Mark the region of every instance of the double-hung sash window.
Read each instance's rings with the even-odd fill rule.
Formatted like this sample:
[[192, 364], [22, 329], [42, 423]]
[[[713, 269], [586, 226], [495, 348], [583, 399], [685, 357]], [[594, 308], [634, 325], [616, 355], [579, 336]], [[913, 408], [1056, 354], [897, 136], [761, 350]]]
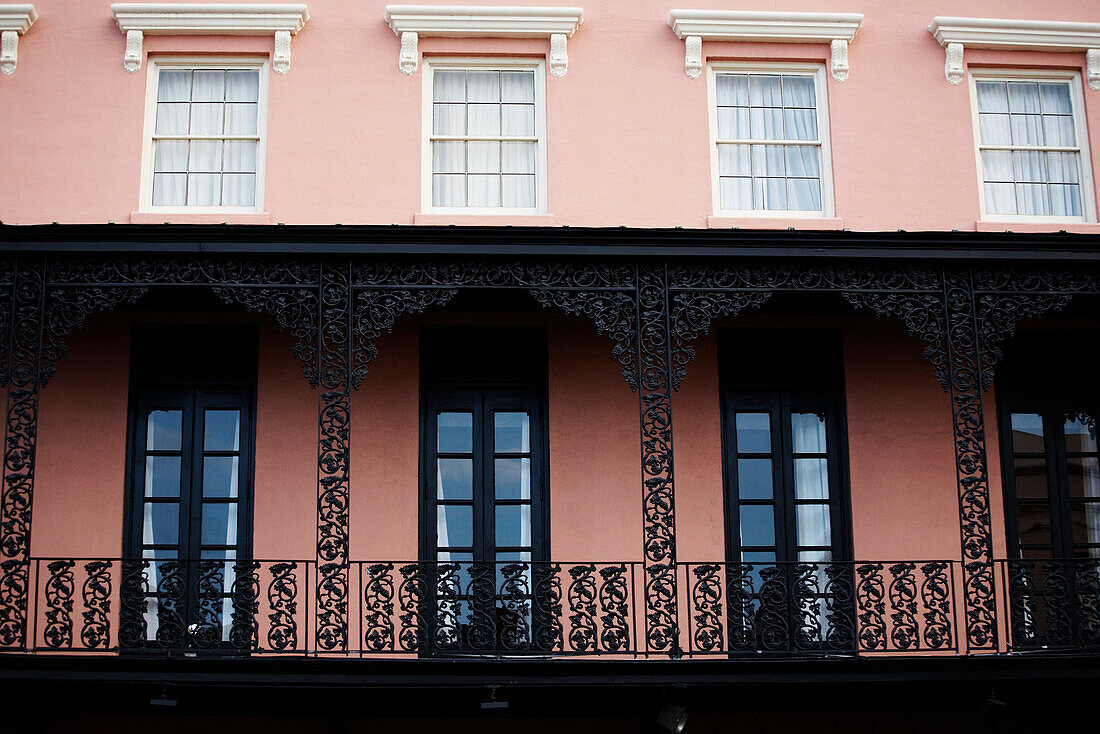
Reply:
[[142, 208], [153, 211], [203, 212], [254, 212], [262, 208], [266, 96], [267, 77], [264, 64], [222, 65], [175, 65], [151, 64], [147, 124], [146, 173], [143, 183]]
[[428, 67], [427, 144], [425, 155], [428, 179], [425, 188], [427, 210], [470, 210], [484, 213], [501, 212], [545, 212], [545, 140], [544, 79], [541, 64], [476, 66], [431, 63]]
[[982, 185], [983, 217], [991, 218], [1055, 217], [1081, 221], [1094, 219], [1091, 178], [1088, 162], [1086, 133], [1081, 112], [1080, 79], [1051, 76], [992, 78], [972, 75], [979, 171]]
[[832, 201], [823, 69], [780, 72], [768, 70], [740, 71], [711, 69], [712, 99], [713, 169], [715, 173], [715, 212], [737, 215], [783, 212], [783, 216], [832, 216]]

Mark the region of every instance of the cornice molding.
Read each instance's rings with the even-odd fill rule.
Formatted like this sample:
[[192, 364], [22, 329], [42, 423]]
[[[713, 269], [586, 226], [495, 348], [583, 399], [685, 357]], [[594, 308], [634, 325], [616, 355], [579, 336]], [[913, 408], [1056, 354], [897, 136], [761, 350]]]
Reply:
[[7, 75], [13, 74], [16, 69], [18, 58], [18, 37], [26, 33], [38, 18], [33, 4], [1, 4], [0, 9], [0, 71]]
[[471, 6], [410, 5], [387, 5], [384, 19], [401, 41], [399, 68], [405, 75], [416, 72], [419, 62], [418, 41], [420, 37], [473, 37], [546, 38], [550, 40], [550, 72], [556, 76], [564, 76], [567, 71], [568, 60], [566, 42], [583, 22], [583, 9], [579, 7]]
[[963, 76], [962, 56], [964, 47], [974, 48], [1070, 52], [1084, 52], [1086, 56], [1087, 81], [1091, 89], [1100, 90], [1100, 23], [951, 17], [936, 16], [928, 30], [946, 50], [945, 76], [950, 84], [959, 84]]
[[300, 31], [309, 18], [307, 5], [299, 3], [264, 3], [260, 4], [228, 3], [115, 3], [111, 5], [112, 16], [120, 29], [126, 35], [126, 49], [123, 68], [132, 73], [140, 69], [142, 62], [142, 44], [144, 35], [272, 35], [274, 39], [273, 71], [285, 74], [290, 67], [290, 37]]
[[849, 77], [848, 46], [861, 26], [864, 15], [857, 13], [821, 13], [672, 9], [667, 23], [686, 46], [685, 69], [689, 78], [698, 78], [702, 70], [701, 44], [702, 40], [779, 43], [826, 43], [830, 45], [832, 76], [840, 82]]

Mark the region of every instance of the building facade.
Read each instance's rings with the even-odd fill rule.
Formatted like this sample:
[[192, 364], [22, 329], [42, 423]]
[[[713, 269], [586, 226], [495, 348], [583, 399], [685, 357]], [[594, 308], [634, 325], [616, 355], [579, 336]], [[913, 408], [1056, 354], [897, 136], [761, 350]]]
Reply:
[[[1100, 640], [1100, 456], [1092, 343], [1097, 335], [1100, 13], [1093, 3], [974, 2], [957, 18], [927, 4], [698, 3], [691, 9], [600, 0], [582, 7], [389, 5], [336, 0], [267, 4], [51, 2], [0, 5], [0, 126], [6, 174], [0, 181], [0, 377], [6, 396], [0, 536], [0, 695], [12, 729], [216, 725], [272, 730], [553, 729], [689, 730], [1091, 729]], [[50, 711], [26, 703], [48, 690], [59, 700]]]

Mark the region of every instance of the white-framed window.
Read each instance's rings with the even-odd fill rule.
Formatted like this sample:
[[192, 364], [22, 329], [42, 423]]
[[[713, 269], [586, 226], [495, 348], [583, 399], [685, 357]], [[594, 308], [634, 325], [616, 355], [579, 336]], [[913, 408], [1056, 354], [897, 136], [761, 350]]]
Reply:
[[984, 72], [971, 69], [970, 88], [983, 219], [1015, 221], [1095, 221], [1096, 216], [1080, 75], [1066, 72]]
[[824, 65], [715, 65], [708, 70], [714, 210], [717, 215], [742, 216], [831, 217], [834, 211], [828, 129], [825, 74]]
[[544, 65], [541, 61], [459, 60], [427, 60], [424, 97], [423, 206], [425, 212], [508, 213], [544, 213], [546, 209], [546, 126]]
[[173, 213], [225, 213], [262, 211], [263, 202], [268, 63], [189, 59], [180, 61], [158, 60], [149, 64], [140, 210]]

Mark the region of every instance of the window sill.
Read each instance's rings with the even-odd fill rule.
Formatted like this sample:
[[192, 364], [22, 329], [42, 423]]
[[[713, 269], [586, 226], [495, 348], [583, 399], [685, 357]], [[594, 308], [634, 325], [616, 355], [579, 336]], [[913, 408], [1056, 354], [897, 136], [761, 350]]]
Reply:
[[130, 214], [130, 224], [161, 224], [165, 223], [184, 224], [275, 224], [275, 217], [269, 212], [244, 213], [177, 213], [139, 212], [135, 211]]
[[842, 230], [844, 225], [842, 218], [830, 217], [753, 217], [707, 216], [707, 227], [714, 229], [794, 229], [817, 230]]
[[995, 221], [979, 220], [975, 222], [975, 231], [982, 232], [1048, 233], [1063, 231], [1072, 233], [1093, 234], [1100, 234], [1100, 223], [1090, 222], [1075, 222], [1059, 221], [1055, 219], [1049, 222], [1023, 221]]
[[542, 213], [522, 214], [483, 214], [415, 213], [413, 223], [417, 225], [460, 226], [558, 226], [558, 219], [555, 215]]

